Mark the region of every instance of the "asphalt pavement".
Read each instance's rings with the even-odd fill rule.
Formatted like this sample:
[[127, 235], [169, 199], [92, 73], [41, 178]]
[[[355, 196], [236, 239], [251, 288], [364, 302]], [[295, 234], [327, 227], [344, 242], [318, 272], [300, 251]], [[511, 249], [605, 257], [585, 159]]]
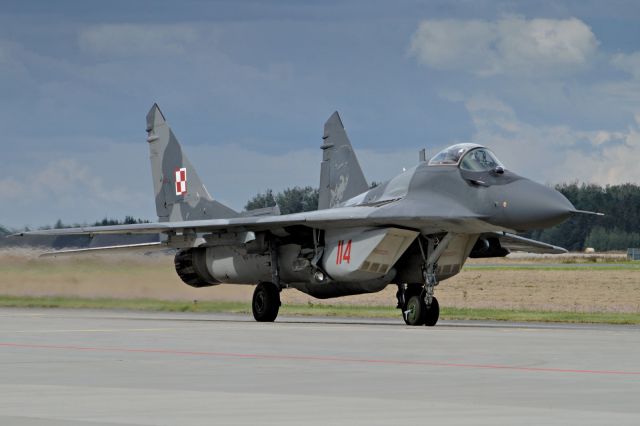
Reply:
[[436, 327], [406, 327], [401, 320], [360, 320], [333, 318], [280, 318], [273, 324], [260, 324], [245, 316], [207, 314], [141, 313], [106, 311], [0, 309], [0, 425], [296, 425], [305, 424], [384, 425], [420, 422], [426, 424], [599, 424], [640, 424], [640, 327], [628, 326], [566, 325], [468, 322], [442, 322]]

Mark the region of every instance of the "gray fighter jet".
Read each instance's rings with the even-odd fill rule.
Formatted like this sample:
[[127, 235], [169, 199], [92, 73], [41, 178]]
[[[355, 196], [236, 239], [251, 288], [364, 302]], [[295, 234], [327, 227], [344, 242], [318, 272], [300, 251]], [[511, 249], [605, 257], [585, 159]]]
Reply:
[[[201, 181], [156, 104], [148, 113], [146, 127], [158, 219], [156, 223], [34, 231], [26, 234], [79, 235], [160, 233], [163, 237], [157, 248], [175, 248], [175, 271], [185, 283], [193, 287], [214, 286], [223, 283], [256, 285], [252, 302], [253, 316], [258, 321], [274, 321], [280, 308], [280, 291], [293, 288], [320, 299], [381, 291], [391, 283], [397, 284], [397, 306], [408, 325], [435, 325], [439, 316], [439, 306], [433, 290], [440, 282], [459, 273], [467, 258], [503, 257], [513, 250], [541, 253], [565, 253], [562, 248], [517, 236], [513, 232], [550, 227], [579, 212], [560, 192], [520, 176], [506, 168], [488, 148], [474, 144], [458, 144], [441, 151], [428, 161], [423, 156], [416, 166], [373, 188], [367, 183], [338, 114], [334, 113], [324, 125], [320, 179], [319, 207], [318, 211], [281, 215], [277, 208], [240, 213], [214, 200]], [[104, 249], [136, 249], [138, 245], [110, 247]]]

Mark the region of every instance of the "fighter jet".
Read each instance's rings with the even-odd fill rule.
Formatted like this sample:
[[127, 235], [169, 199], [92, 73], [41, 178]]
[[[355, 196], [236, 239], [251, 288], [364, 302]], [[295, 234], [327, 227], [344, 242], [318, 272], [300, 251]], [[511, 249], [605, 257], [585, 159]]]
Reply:
[[[439, 319], [439, 305], [434, 293], [439, 283], [459, 273], [467, 258], [503, 257], [514, 250], [542, 253], [565, 253], [562, 248], [518, 236], [514, 232], [551, 227], [579, 211], [558, 191], [520, 176], [501, 163], [491, 150], [483, 146], [467, 143], [450, 146], [426, 161], [424, 154], [417, 165], [372, 189], [365, 178], [338, 113], [334, 112], [325, 124], [321, 148], [319, 206], [317, 211], [280, 215], [277, 207], [240, 213], [213, 199], [188, 159], [158, 106], [154, 104], [145, 119], [158, 221], [154, 223], [47, 230], [18, 234], [82, 235], [160, 233], [163, 239], [154, 248], [175, 248], [175, 270], [183, 282], [196, 288], [228, 284], [256, 285], [252, 301], [254, 320], [265, 322], [275, 321], [279, 310], [281, 291], [292, 288], [321, 299], [381, 291], [392, 283], [397, 285], [397, 305], [406, 324], [434, 326]], [[139, 245], [108, 247], [103, 249], [137, 249]]]

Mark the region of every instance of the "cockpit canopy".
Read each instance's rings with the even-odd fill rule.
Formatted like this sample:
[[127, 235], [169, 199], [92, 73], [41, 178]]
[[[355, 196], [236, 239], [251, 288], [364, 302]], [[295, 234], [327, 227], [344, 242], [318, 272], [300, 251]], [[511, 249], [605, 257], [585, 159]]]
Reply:
[[450, 165], [458, 165], [462, 169], [470, 171], [487, 171], [494, 170], [498, 167], [504, 168], [502, 164], [490, 150], [480, 145], [469, 143], [463, 143], [451, 146], [441, 151], [432, 158], [428, 164], [429, 166]]

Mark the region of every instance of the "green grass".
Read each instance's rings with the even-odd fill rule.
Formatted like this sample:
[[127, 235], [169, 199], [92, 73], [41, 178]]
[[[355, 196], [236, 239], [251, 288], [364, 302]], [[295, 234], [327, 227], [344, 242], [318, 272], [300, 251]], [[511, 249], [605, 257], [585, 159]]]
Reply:
[[[145, 311], [177, 312], [228, 313], [251, 314], [250, 303], [236, 302], [210, 301], [198, 302], [170, 301], [147, 299], [124, 300], [120, 299], [100, 299], [57, 297], [26, 297], [0, 296], [0, 307], [40, 308], [91, 309], [111, 309]], [[589, 323], [625, 324], [640, 324], [640, 313], [572, 312], [538, 311], [497, 309], [455, 308], [442, 307], [441, 312], [441, 319], [542, 322]], [[296, 304], [298, 305], [283, 305], [280, 311], [282, 315], [305, 316], [378, 318], [400, 318], [399, 310], [384, 306], [335, 305]]]
[[502, 265], [493, 265], [471, 264], [465, 265], [463, 270], [537, 270], [560, 271], [592, 271], [596, 270], [600, 271], [621, 270], [636, 270], [640, 271], [640, 263], [636, 262], [637, 263], [628, 263], [606, 264], [600, 265], [596, 263], [583, 264], [568, 263], [564, 264], [542, 265], [533, 264], [511, 265], [506, 264]]

